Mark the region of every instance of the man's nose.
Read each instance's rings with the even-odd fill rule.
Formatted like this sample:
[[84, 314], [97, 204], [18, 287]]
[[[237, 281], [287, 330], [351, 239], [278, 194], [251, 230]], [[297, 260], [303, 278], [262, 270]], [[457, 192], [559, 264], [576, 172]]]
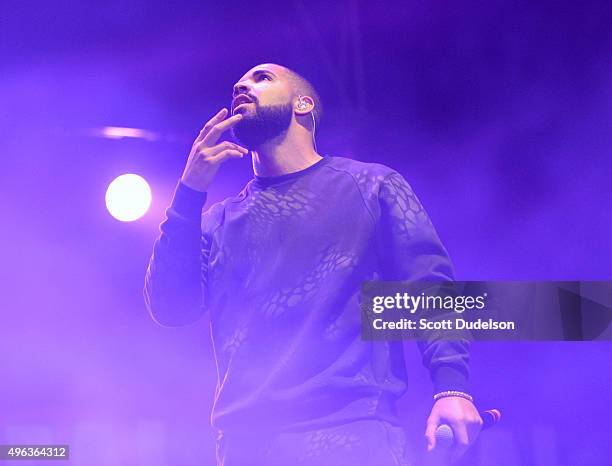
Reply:
[[240, 82], [234, 85], [233, 90], [233, 97], [235, 98], [237, 95], [242, 94], [246, 94], [248, 93], [248, 89], [246, 85]]

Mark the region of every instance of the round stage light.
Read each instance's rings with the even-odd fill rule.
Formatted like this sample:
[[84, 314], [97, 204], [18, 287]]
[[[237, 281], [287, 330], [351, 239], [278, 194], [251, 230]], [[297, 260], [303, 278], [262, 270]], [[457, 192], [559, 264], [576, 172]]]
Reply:
[[144, 215], [147, 211], [151, 203], [152, 196], [150, 187], [144, 178], [135, 174], [125, 174], [118, 177], [111, 182], [107, 189], [105, 198], [108, 211], [115, 219], [125, 222], [130, 222], [136, 220]]

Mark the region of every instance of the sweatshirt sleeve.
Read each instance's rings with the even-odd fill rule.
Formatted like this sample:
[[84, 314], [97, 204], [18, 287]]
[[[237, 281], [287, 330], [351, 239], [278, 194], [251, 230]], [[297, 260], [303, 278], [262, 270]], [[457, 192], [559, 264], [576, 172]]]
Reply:
[[[378, 254], [381, 261], [381, 276], [383, 280], [440, 282], [454, 280], [453, 265], [428, 216], [410, 186], [400, 174], [394, 172], [382, 181], [379, 193], [380, 215], [378, 242]], [[454, 340], [440, 339], [436, 332], [421, 332], [418, 336], [423, 363], [430, 373], [435, 393], [448, 390], [468, 391], [469, 340], [461, 338]]]
[[209, 245], [202, 234], [201, 220], [203, 207], [206, 200], [206, 193], [193, 190], [179, 182], [175, 191], [171, 205], [166, 211], [166, 217], [160, 227], [161, 234], [155, 242], [145, 278], [144, 297], [147, 308], [152, 318], [159, 324], [166, 327], [176, 327], [190, 324], [198, 320], [204, 312], [202, 301], [202, 274], [206, 273], [206, 262], [202, 259], [208, 257]]

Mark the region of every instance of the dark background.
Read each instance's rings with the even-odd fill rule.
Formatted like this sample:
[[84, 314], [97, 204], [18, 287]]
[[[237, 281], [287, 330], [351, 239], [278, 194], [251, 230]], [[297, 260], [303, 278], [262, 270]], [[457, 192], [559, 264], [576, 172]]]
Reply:
[[[384, 163], [404, 174], [427, 209], [455, 263], [459, 279], [611, 280], [612, 189], [610, 185], [612, 134], [612, 6], [606, 1], [372, 2], [165, 2], [159, 1], [53, 2], [4, 0], [0, 5], [0, 185], [3, 191], [0, 353], [0, 443], [70, 443], [74, 464], [214, 464], [214, 435], [208, 422], [216, 376], [206, 319], [187, 328], [167, 329], [156, 326], [146, 312], [140, 294], [151, 247], [192, 143], [203, 123], [221, 107], [229, 105], [232, 85], [251, 67], [262, 62], [278, 62], [306, 75], [320, 91], [326, 111], [317, 135], [320, 153]], [[473, 388], [480, 408], [502, 408], [505, 420], [482, 436], [462, 465], [610, 465], [611, 343], [584, 343], [479, 343], [473, 348]], [[146, 216], [134, 223], [119, 223], [107, 213], [103, 196], [110, 180], [128, 171], [144, 176], [153, 188], [153, 205]], [[432, 390], [416, 350], [408, 356], [413, 386], [400, 405], [410, 440], [418, 457]], [[248, 160], [226, 163], [210, 193], [211, 202], [237, 192], [253, 174]], [[157, 140], [101, 138], [98, 130], [106, 126], [140, 127], [157, 135]]]

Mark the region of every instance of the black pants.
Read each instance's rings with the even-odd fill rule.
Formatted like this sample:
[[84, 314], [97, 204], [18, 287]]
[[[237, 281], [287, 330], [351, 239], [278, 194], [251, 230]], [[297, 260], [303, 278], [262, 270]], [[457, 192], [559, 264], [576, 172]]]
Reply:
[[260, 435], [256, 431], [247, 435], [220, 434], [217, 443], [217, 466], [375, 466], [407, 466], [405, 433], [402, 428], [381, 420], [363, 420], [326, 428], [301, 432], [281, 433]]

